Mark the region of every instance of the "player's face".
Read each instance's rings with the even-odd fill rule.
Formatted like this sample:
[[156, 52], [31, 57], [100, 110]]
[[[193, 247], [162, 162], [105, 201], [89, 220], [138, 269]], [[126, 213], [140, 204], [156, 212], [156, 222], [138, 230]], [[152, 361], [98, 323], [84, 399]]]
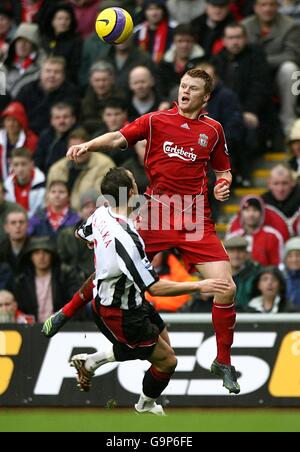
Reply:
[[33, 162], [30, 160], [26, 158], [22, 157], [16, 157], [12, 159], [12, 165], [11, 165], [13, 173], [16, 176], [19, 183], [24, 184], [28, 183], [30, 181], [31, 175], [33, 168]]
[[225, 47], [231, 54], [236, 55], [240, 54], [243, 49], [245, 48], [247, 41], [247, 39], [242, 29], [238, 28], [227, 28], [225, 32], [224, 39], [224, 43]]
[[200, 111], [209, 99], [209, 95], [205, 91], [205, 83], [203, 79], [197, 78], [193, 78], [187, 75], [182, 78], [181, 83], [179, 88], [178, 101], [179, 109], [184, 113], [192, 113]]
[[288, 253], [286, 260], [286, 264], [289, 270], [295, 271], [300, 270], [300, 250], [293, 250]]
[[258, 285], [258, 289], [259, 289], [263, 296], [271, 297], [275, 297], [279, 293], [280, 287], [280, 283], [276, 277], [273, 274], [269, 273], [265, 273], [260, 277]]

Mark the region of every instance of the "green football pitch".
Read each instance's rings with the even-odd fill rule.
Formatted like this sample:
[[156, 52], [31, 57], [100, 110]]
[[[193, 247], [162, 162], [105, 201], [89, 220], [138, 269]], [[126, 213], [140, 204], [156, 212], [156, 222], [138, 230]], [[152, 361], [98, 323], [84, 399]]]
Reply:
[[0, 413], [0, 432], [300, 432], [300, 410], [294, 409], [261, 409], [257, 410], [251, 409], [185, 409], [168, 409], [168, 417], [160, 418], [150, 415], [138, 416], [130, 411], [121, 409], [40, 409], [9, 409], [1, 408]]

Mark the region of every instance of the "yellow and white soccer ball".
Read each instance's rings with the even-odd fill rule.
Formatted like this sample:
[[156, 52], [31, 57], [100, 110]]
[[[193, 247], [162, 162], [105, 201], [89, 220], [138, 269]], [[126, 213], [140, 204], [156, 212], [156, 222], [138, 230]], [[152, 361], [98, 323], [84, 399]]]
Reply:
[[100, 39], [104, 42], [111, 44], [120, 44], [126, 41], [131, 35], [133, 31], [134, 26], [132, 18], [130, 14], [125, 10], [121, 8], [117, 7], [112, 7], [104, 10], [98, 15], [96, 22], [96, 31]]

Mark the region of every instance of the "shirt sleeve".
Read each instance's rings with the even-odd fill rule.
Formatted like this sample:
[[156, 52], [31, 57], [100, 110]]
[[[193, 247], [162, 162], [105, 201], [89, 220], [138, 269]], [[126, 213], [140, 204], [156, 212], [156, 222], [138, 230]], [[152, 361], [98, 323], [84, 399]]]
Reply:
[[135, 245], [129, 248], [124, 246], [118, 239], [115, 239], [117, 257], [120, 268], [125, 275], [132, 281], [133, 281], [138, 290], [142, 293], [146, 292], [149, 288], [159, 280], [159, 277], [154, 270], [150, 262], [147, 257], [143, 258]]
[[214, 149], [213, 150], [210, 158], [213, 171], [222, 172], [229, 171], [231, 168], [229, 154], [225, 136], [224, 131], [221, 125], [218, 130], [219, 137]]
[[93, 215], [77, 229], [77, 233], [79, 237], [88, 242], [93, 242], [94, 240], [93, 229], [92, 225], [93, 219]]
[[128, 146], [132, 146], [136, 144], [138, 141], [141, 141], [148, 138], [150, 128], [149, 123], [149, 114], [147, 114], [137, 119], [131, 123], [127, 125], [120, 130], [120, 132], [124, 137], [126, 140], [128, 144]]

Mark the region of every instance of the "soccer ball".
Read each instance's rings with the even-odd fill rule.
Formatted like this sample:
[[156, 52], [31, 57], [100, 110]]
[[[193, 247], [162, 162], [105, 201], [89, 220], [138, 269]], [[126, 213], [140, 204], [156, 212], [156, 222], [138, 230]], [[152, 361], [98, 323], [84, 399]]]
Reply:
[[124, 42], [129, 38], [133, 31], [134, 24], [131, 15], [125, 10], [121, 8], [117, 7], [113, 7], [103, 10], [98, 16], [96, 22], [96, 31], [100, 39], [104, 42], [112, 44], [120, 44]]

